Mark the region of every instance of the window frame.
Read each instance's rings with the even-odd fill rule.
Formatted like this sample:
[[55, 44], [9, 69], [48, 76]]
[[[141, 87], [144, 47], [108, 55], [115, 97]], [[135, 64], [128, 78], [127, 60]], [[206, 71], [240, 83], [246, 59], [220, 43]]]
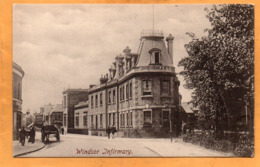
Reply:
[[132, 85], [133, 85], [131, 81], [129, 84], [129, 99], [131, 99], [133, 94], [131, 93], [133, 93], [132, 90], [133, 92]]
[[108, 95], [108, 104], [111, 104], [111, 90], [109, 90]]
[[88, 113], [86, 112], [84, 112], [83, 121], [83, 125], [86, 126], [88, 125], [88, 119], [87, 116], [88, 118]]
[[126, 127], [129, 127], [129, 112], [126, 112]]
[[99, 121], [99, 127], [102, 128], [103, 126], [103, 114], [100, 114]]
[[113, 114], [109, 113], [108, 116], [108, 126], [111, 126], [111, 121], [112, 123], [111, 119], [111, 115]]
[[122, 101], [126, 100], [125, 99], [125, 86], [123, 84], [122, 89]]
[[99, 102], [100, 106], [103, 106], [103, 96], [102, 91], [99, 95], [100, 99], [99, 97]]
[[79, 124], [79, 113], [74, 114], [76, 115], [75, 118], [75, 126], [77, 126], [78, 128]]
[[126, 86], [126, 100], [130, 99], [129, 98], [129, 83], [127, 83]]
[[[146, 126], [150, 126], [148, 127], [152, 126], [153, 121], [152, 118], [152, 109], [144, 109], [143, 112], [143, 122], [144, 120], [143, 124], [144, 128]], [[147, 113], [150, 112], [150, 122], [146, 122], [145, 119], [145, 113]]]
[[168, 121], [169, 125], [170, 123], [170, 112], [171, 114], [170, 109], [162, 109], [161, 114], [161, 125], [164, 125], [164, 122], [168, 122], [166, 121], [163, 121], [167, 119], [164, 119], [164, 112], [168, 112]]
[[94, 128], [94, 116], [92, 114], [90, 120], [91, 118], [91, 128]]
[[[153, 65], [162, 65], [161, 62], [161, 50], [158, 48], [151, 48], [153, 49], [149, 50], [150, 56], [150, 64]], [[156, 53], [158, 53], [158, 62], [156, 62]]]
[[[142, 96], [149, 96], [153, 95], [152, 91], [153, 83], [151, 79], [146, 79], [142, 80]], [[150, 83], [150, 89], [148, 92], [145, 87], [147, 87], [147, 81], [148, 83], [148, 88], [149, 86], [149, 81]], [[145, 83], [146, 86], [144, 86]], [[151, 93], [148, 93], [149, 92]]]
[[[170, 87], [171, 89], [170, 84], [171, 86], [170, 80], [162, 80], [161, 79], [160, 84], [161, 95], [167, 96], [171, 95], [171, 90]], [[168, 91], [167, 93], [163, 92], [163, 83], [168, 83], [168, 89], [167, 87]]]
[[130, 121], [130, 127], [134, 126], [133, 125], [133, 112], [132, 111], [128, 112], [130, 113], [130, 117], [129, 115]]
[[116, 95], [116, 90], [114, 88], [113, 93], [113, 100], [112, 98], [113, 102], [114, 104], [116, 100], [115, 101]]
[[116, 113], [112, 113], [112, 121], [113, 119], [112, 124], [113, 125], [115, 126], [116, 121], [115, 123], [116, 115]]
[[99, 106], [98, 105], [98, 94], [96, 94], [95, 97], [95, 107]]

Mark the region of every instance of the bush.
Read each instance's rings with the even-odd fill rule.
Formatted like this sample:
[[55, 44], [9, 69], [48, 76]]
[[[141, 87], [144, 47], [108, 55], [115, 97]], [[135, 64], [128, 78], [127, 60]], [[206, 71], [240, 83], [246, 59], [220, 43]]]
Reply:
[[215, 140], [213, 134], [209, 132], [206, 133], [204, 132], [200, 133], [197, 133], [184, 135], [183, 137], [183, 141], [198, 145], [202, 146], [209, 149], [213, 149], [218, 151], [227, 152], [232, 151], [232, 146], [233, 146], [231, 142], [226, 140]]
[[254, 140], [252, 136], [246, 135], [242, 135], [242, 137], [241, 135], [238, 143], [234, 151], [234, 154], [241, 157], [253, 157], [254, 155]]
[[228, 152], [232, 151], [232, 143], [230, 141], [224, 140], [220, 140], [222, 141], [215, 141], [213, 149], [215, 150], [224, 152]]
[[248, 134], [244, 134], [240, 136], [238, 142], [236, 143], [234, 143], [234, 141], [238, 141], [231, 138], [229, 139], [231, 140], [215, 140], [212, 134], [209, 132], [207, 133], [203, 132], [201, 133], [187, 134], [183, 135], [183, 141], [186, 142], [199, 145], [209, 149], [213, 149], [218, 151], [227, 152], [233, 152], [236, 156], [243, 157], [253, 157], [254, 155], [254, 138]]

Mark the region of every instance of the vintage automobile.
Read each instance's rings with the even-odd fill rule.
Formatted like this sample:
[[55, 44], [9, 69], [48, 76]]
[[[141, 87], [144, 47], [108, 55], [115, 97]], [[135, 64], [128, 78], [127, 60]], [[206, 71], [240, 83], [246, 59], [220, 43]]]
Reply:
[[57, 126], [55, 125], [43, 125], [41, 129], [41, 134], [42, 132], [41, 138], [43, 143], [46, 143], [44, 142], [49, 141], [49, 139], [50, 135], [54, 135], [55, 136], [57, 141], [60, 141], [60, 134]]

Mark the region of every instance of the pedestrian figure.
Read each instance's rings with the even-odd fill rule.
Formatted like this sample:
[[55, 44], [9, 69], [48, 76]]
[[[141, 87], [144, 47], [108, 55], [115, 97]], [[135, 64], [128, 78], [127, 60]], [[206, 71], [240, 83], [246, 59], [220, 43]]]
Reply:
[[108, 139], [110, 139], [110, 137], [111, 129], [109, 125], [106, 130], [107, 136], [108, 134]]
[[64, 135], [64, 127], [62, 125], [61, 130], [62, 135]]
[[24, 127], [23, 126], [20, 132], [19, 139], [19, 140], [22, 146], [26, 145], [25, 144], [25, 142], [26, 132]]
[[183, 127], [183, 134], [186, 134], [187, 130], [187, 127], [186, 122]]
[[114, 133], [118, 132], [117, 131], [114, 125], [111, 127], [112, 139], [114, 139]]
[[31, 130], [29, 132], [29, 138], [28, 142], [30, 142], [34, 143], [35, 141], [35, 134], [34, 125]]

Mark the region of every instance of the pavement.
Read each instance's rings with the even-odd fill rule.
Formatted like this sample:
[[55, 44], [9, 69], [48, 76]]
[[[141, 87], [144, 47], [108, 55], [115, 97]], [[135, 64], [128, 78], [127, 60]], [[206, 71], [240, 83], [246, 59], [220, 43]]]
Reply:
[[172, 143], [170, 139], [164, 140], [166, 139], [162, 140], [161, 140], [159, 145], [158, 146], [158, 141], [153, 141], [147, 142], [143, 141], [142, 144], [145, 147], [160, 155], [162, 157], [233, 157], [235, 156], [231, 153], [226, 153], [217, 151], [196, 145], [189, 143], [183, 142], [182, 139], [173, 139]]
[[[171, 142], [170, 138], [119, 138], [115, 137], [117, 138], [109, 140], [119, 142], [125, 141], [129, 142], [134, 141], [132, 142], [138, 143], [142, 146], [154, 153], [159, 157], [233, 157], [235, 156], [231, 153], [222, 152], [210, 149], [205, 148], [205, 147], [189, 143], [183, 141], [182, 138], [175, 139], [174, 137], [172, 141]], [[107, 141], [107, 137], [95, 136], [87, 136], [89, 139], [91, 138], [97, 141], [99, 141], [103, 140]], [[87, 138], [86, 137], [85, 135], [69, 134], [70, 137], [85, 138]]]
[[36, 138], [35, 143], [28, 143], [28, 140], [26, 140], [25, 144], [23, 147], [19, 141], [13, 141], [13, 157], [16, 157], [28, 154], [39, 150], [43, 148], [44, 148], [45, 145], [40, 141], [42, 140], [37, 139]]

